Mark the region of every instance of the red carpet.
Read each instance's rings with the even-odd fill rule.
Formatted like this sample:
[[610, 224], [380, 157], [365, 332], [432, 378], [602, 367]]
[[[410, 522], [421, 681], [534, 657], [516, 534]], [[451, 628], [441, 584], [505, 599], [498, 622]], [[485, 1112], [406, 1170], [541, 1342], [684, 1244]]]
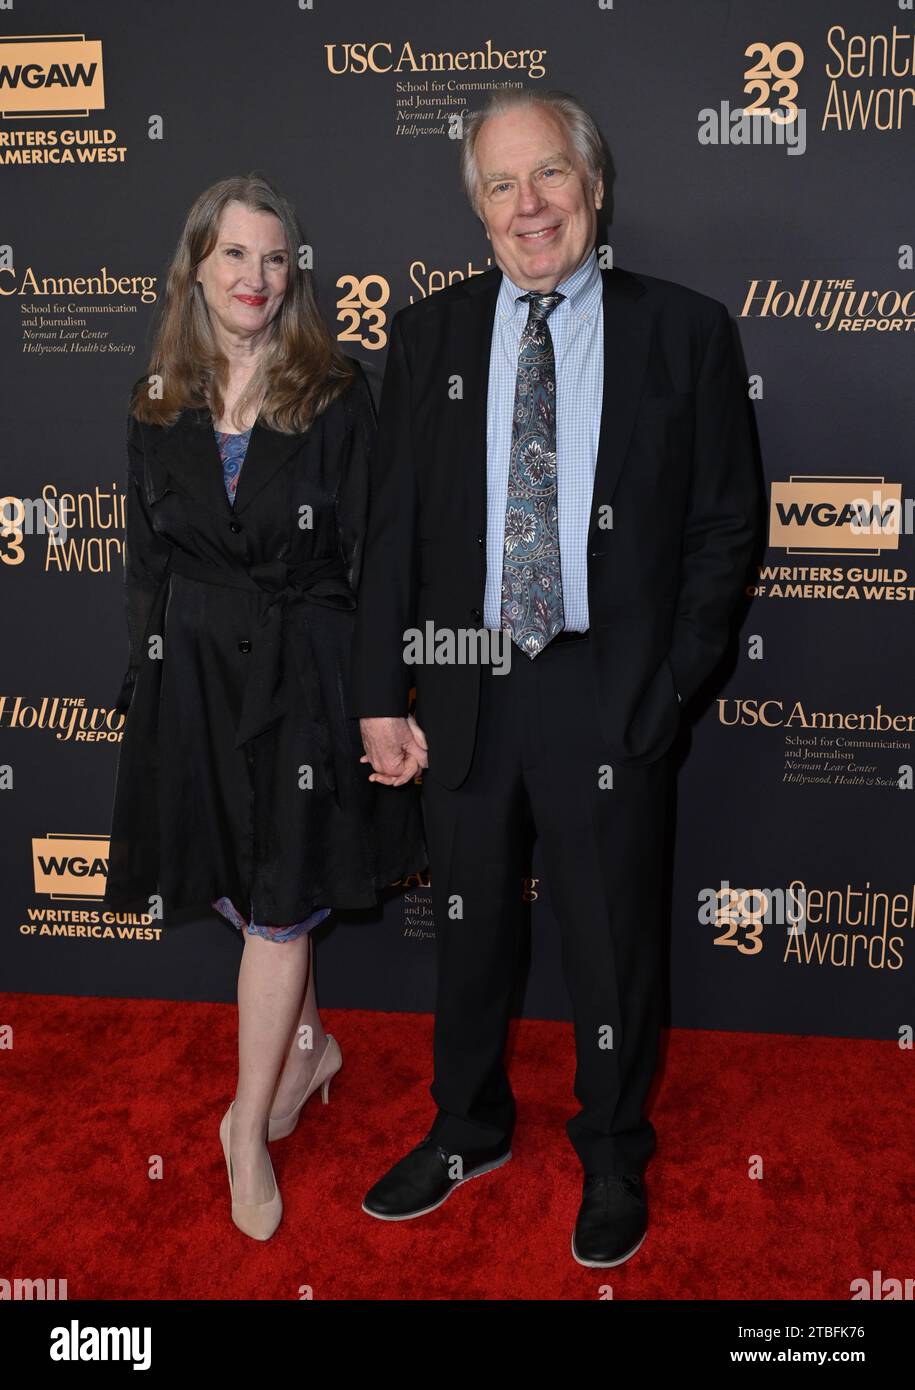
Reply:
[[[911, 1055], [890, 1042], [676, 1031], [667, 1038], [650, 1111], [660, 1142], [647, 1176], [651, 1224], [643, 1248], [620, 1270], [591, 1271], [574, 1264], [568, 1245], [580, 1194], [580, 1170], [563, 1128], [574, 1107], [572, 1030], [565, 1024], [523, 1021], [513, 1027], [511, 1073], [520, 1113], [512, 1163], [459, 1189], [436, 1213], [408, 1223], [378, 1223], [359, 1209], [365, 1191], [430, 1125], [431, 1017], [327, 1010], [324, 1023], [340, 1042], [345, 1060], [326, 1107], [313, 1097], [294, 1135], [270, 1147], [286, 1210], [277, 1235], [261, 1246], [232, 1226], [218, 1123], [235, 1087], [236, 1012], [230, 1005], [1, 995], [0, 1022], [14, 1028], [14, 1048], [0, 1053], [2, 1096], [0, 1278], [67, 1278], [69, 1299], [297, 1299], [307, 1284], [317, 1299], [593, 1299], [609, 1283], [616, 1299], [848, 1299], [851, 1279], [913, 1275], [912, 1117], [915, 1097]], [[747, 1178], [752, 1155], [763, 1157], [764, 1179]], [[152, 1155], [164, 1159], [163, 1180], [147, 1177]]]

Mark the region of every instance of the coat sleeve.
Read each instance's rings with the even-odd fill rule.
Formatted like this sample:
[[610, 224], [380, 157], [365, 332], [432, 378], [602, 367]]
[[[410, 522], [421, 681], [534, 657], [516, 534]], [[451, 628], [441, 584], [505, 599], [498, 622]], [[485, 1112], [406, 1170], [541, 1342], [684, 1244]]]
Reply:
[[403, 661], [404, 631], [414, 623], [417, 599], [416, 523], [417, 515], [416, 463], [413, 450], [411, 420], [411, 376], [401, 323], [401, 310], [392, 319], [390, 343], [380, 402], [378, 429], [370, 467], [371, 500], [353, 651], [352, 712], [357, 717], [405, 717], [412, 680], [411, 668]]
[[680, 587], [669, 659], [681, 700], [688, 700], [710, 675], [726, 650], [733, 613], [740, 599], [761, 518], [760, 497], [747, 394], [727, 309], [721, 304], [710, 333], [697, 380], [694, 455], [681, 561]]
[[145, 642], [149, 620], [159, 590], [167, 575], [172, 545], [156, 533], [153, 527], [144, 489], [145, 474], [143, 432], [132, 413], [128, 418], [127, 441], [128, 456], [125, 537], [126, 543], [125, 566], [125, 592], [128, 634], [128, 665], [114, 709], [125, 714], [130, 705], [141, 664], [146, 657]]

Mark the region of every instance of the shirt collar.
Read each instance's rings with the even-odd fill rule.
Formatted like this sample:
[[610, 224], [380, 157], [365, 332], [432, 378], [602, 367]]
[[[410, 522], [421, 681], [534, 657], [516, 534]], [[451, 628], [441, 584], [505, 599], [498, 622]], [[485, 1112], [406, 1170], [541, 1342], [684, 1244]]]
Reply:
[[[597, 261], [596, 250], [592, 248], [590, 253], [576, 270], [557, 285], [556, 291], [563, 294], [573, 315], [589, 315], [600, 296], [601, 276]], [[518, 309], [526, 309], [526, 305], [519, 305], [516, 300], [527, 292], [516, 285], [503, 270], [498, 303], [498, 312], [501, 319], [511, 317]], [[562, 308], [562, 303], [554, 312]]]

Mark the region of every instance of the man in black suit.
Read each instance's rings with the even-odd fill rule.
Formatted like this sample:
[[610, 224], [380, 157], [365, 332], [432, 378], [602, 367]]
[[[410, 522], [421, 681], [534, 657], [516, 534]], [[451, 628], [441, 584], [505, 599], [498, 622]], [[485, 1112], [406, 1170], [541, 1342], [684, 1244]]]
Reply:
[[[541, 843], [547, 890], [561, 931], [563, 964], [574, 1012], [578, 1113], [566, 1126], [585, 1172], [571, 1252], [581, 1264], [619, 1265], [640, 1247], [648, 1226], [643, 1174], [657, 1141], [643, 1108], [656, 1062], [662, 1002], [662, 887], [673, 746], [682, 710], [723, 656], [758, 525], [758, 497], [746, 391], [725, 306], [673, 282], [597, 266], [595, 243], [606, 151], [592, 118], [569, 96], [526, 93], [497, 95], [467, 125], [461, 158], [465, 187], [486, 229], [499, 268], [459, 283], [395, 314], [382, 396], [356, 638], [352, 703], [375, 780], [397, 786], [424, 770], [423, 800], [438, 951], [432, 1129], [367, 1195], [363, 1209], [381, 1219], [405, 1219], [433, 1210], [460, 1184], [509, 1160], [516, 1109], [503, 1060], [522, 915], [521, 885], [535, 834]], [[416, 713], [407, 715], [409, 689], [416, 684]], [[457, 647], [431, 645], [450, 633]]]

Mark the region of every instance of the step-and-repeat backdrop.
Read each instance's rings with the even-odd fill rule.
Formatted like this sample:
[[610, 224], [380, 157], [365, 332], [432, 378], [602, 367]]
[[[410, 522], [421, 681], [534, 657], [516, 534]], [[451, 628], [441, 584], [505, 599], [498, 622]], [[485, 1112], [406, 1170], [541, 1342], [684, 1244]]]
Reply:
[[[241, 938], [208, 911], [169, 921], [101, 909], [120, 721], [111, 711], [126, 661], [123, 571], [126, 399], [142, 371], [165, 269], [189, 203], [203, 187], [227, 175], [260, 169], [295, 200], [313, 248], [322, 308], [344, 350], [362, 359], [378, 389], [393, 312], [491, 264], [488, 241], [461, 194], [457, 170], [461, 119], [498, 87], [571, 90], [595, 113], [612, 150], [614, 185], [600, 244], [619, 266], [682, 282], [727, 304], [742, 342], [768, 500], [766, 549], [753, 573], [736, 655], [683, 739], [670, 889], [673, 1024], [890, 1038], [911, 1021], [915, 951], [912, 620], [915, 576], [912, 535], [915, 315], [911, 171], [915, 128], [915, 16], [908, 0], [565, 0], [467, 0], [459, 6], [363, 0], [199, 0], [195, 3], [16, 2], [0, 10], [0, 308], [3, 674], [0, 683], [0, 810], [3, 846], [0, 965], [3, 990], [210, 999], [233, 998]], [[320, 934], [319, 975], [324, 1004], [393, 1010], [433, 1006], [435, 929], [425, 883], [395, 885], [379, 911], [342, 918]], [[536, 853], [521, 894], [531, 903], [531, 949], [520, 1007], [535, 1017], [569, 1017], [557, 938]], [[40, 525], [57, 515], [68, 524], [64, 545]]]

